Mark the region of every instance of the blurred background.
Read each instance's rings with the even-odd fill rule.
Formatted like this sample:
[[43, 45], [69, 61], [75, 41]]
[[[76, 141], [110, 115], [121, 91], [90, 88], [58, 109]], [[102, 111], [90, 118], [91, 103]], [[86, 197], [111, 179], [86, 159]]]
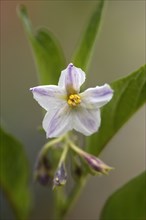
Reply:
[[[1, 3], [1, 85], [1, 116], [4, 127], [24, 144], [29, 160], [31, 168], [30, 181], [34, 204], [30, 218], [30, 220], [45, 220], [49, 219], [52, 207], [52, 203], [50, 189], [44, 188], [37, 184], [33, 183], [32, 175], [35, 160], [40, 149], [46, 141], [45, 136], [38, 132], [37, 127], [41, 124], [42, 120], [41, 109], [32, 97], [29, 88], [38, 85], [35, 66], [32, 55], [22, 24], [17, 16], [16, 9], [20, 4], [25, 4], [27, 8], [34, 27], [45, 26], [54, 33], [59, 40], [63, 48], [68, 64], [81, 34], [84, 30], [88, 20], [98, 1], [35, 1], [31, 0], [21, 1], [2, 0]], [[100, 34], [97, 41], [89, 70], [87, 86], [92, 86], [101, 85], [106, 82], [109, 83], [134, 71], [145, 63], [145, 1], [128, 1], [110, 0], [106, 2]], [[145, 124], [144, 120], [145, 114], [145, 110], [143, 106], [127, 123], [110, 142], [100, 156], [106, 163], [116, 168], [109, 176], [95, 177], [90, 178], [77, 203], [67, 217], [68, 220], [98, 219], [99, 214], [106, 200], [114, 191], [125, 183], [130, 179], [143, 171], [145, 166]], [[10, 220], [14, 218], [2, 192], [1, 191], [2, 212], [3, 220]]]

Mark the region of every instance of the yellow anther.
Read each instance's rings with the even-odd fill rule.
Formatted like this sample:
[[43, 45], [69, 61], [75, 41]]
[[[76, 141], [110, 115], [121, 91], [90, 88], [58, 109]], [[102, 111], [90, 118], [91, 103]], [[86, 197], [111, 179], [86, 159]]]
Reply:
[[73, 106], [72, 107], [76, 106], [81, 103], [81, 99], [79, 95], [77, 94], [71, 94], [68, 99], [67, 101], [69, 106]]

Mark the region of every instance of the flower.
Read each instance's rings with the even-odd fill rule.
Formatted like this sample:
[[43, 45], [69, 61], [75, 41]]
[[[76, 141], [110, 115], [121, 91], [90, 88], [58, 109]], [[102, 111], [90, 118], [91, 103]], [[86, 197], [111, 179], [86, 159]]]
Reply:
[[81, 69], [76, 67], [71, 63], [70, 63], [65, 70], [62, 71], [59, 79], [58, 86], [54, 85], [47, 85], [34, 87], [30, 89], [32, 91], [34, 99], [47, 111], [43, 121], [43, 127], [46, 132], [47, 138], [57, 137], [63, 135], [68, 131], [74, 129], [79, 132], [87, 136], [92, 134], [97, 131], [100, 125], [101, 120], [100, 115], [100, 110], [99, 108], [106, 104], [106, 103], [110, 101], [113, 95], [113, 91], [109, 85], [105, 84], [102, 86], [97, 86], [94, 88], [90, 88], [81, 93], [80, 92], [80, 86], [84, 83], [85, 79], [85, 73]]

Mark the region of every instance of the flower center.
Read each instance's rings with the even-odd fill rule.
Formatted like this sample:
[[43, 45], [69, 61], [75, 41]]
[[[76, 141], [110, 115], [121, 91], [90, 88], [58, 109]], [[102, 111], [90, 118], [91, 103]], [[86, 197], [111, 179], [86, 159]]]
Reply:
[[81, 103], [81, 99], [79, 95], [77, 94], [71, 94], [68, 98], [67, 102], [69, 106], [74, 107]]

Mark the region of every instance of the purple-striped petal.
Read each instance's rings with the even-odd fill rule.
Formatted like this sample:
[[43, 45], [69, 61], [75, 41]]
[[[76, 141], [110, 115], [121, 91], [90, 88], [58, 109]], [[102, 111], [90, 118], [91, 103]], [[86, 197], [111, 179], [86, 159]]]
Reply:
[[73, 128], [77, 131], [87, 136], [92, 134], [96, 132], [98, 129], [100, 125], [101, 120], [100, 115], [100, 110], [94, 110], [82, 108], [78, 108], [78, 111], [75, 112], [74, 117], [74, 123]]
[[48, 138], [57, 137], [62, 135], [66, 133], [68, 131], [72, 129], [72, 123], [71, 119], [70, 109], [68, 105], [69, 104], [64, 104], [66, 105], [58, 106], [58, 108], [54, 109], [54, 111], [47, 112], [47, 113], [44, 118], [43, 123], [43, 127], [46, 132], [47, 139]]
[[30, 89], [32, 91], [34, 99], [46, 110], [52, 109], [53, 108], [57, 108], [55, 107], [61, 104], [59, 103], [63, 103], [65, 102], [66, 94], [65, 90], [62, 88], [58, 86], [51, 85], [49, 86], [40, 86], [34, 87]]
[[61, 74], [58, 84], [58, 86], [60, 86], [64, 88], [66, 88], [67, 93], [75, 93], [73, 92], [78, 93], [80, 90], [80, 86], [84, 83], [85, 79], [85, 74], [81, 69], [76, 67], [71, 63], [72, 64], [69, 64], [67, 68], [61, 72]]
[[94, 88], [90, 88], [86, 90], [82, 93], [80, 95], [82, 101], [81, 104], [84, 107], [90, 109], [96, 109], [101, 107], [107, 103], [111, 100], [113, 95], [113, 91], [109, 85], [107, 84], [106, 84], [102, 86], [98, 86]]

